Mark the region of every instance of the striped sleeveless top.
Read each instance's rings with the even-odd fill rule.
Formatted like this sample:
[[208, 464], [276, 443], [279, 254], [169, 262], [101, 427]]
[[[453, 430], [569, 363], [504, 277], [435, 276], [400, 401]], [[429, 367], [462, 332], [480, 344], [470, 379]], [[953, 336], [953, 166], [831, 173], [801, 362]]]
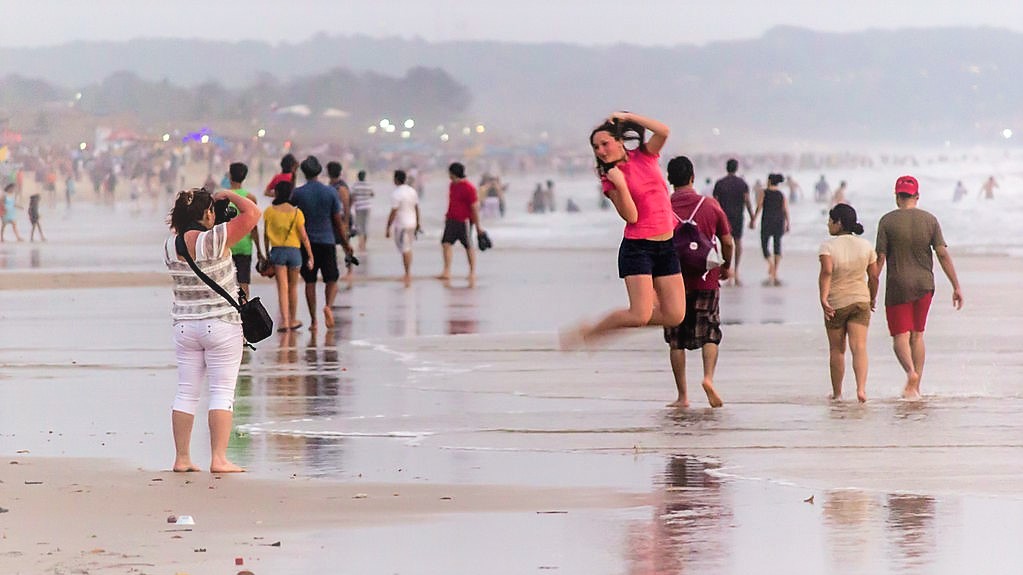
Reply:
[[[235, 324], [241, 324], [240, 317], [235, 309], [221, 296], [207, 286], [192, 270], [188, 263], [178, 259], [175, 246], [176, 236], [172, 236], [165, 241], [164, 250], [165, 261], [173, 281], [173, 290], [174, 300], [171, 314], [174, 322], [186, 320], [198, 320], [216, 318]], [[227, 233], [226, 222], [215, 226], [210, 230], [199, 234], [197, 238], [195, 260], [197, 267], [233, 296], [238, 292], [234, 264], [230, 252], [226, 250]]]

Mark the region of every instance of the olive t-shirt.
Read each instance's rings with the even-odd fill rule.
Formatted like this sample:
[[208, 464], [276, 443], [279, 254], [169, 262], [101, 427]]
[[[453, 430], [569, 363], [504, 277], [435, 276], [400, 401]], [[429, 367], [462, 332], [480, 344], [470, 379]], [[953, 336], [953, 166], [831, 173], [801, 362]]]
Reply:
[[918, 208], [907, 208], [893, 210], [881, 218], [878, 227], [875, 249], [878, 256], [885, 256], [887, 269], [885, 305], [889, 306], [912, 302], [935, 290], [933, 270], [933, 249], [946, 245], [938, 220], [931, 214]]

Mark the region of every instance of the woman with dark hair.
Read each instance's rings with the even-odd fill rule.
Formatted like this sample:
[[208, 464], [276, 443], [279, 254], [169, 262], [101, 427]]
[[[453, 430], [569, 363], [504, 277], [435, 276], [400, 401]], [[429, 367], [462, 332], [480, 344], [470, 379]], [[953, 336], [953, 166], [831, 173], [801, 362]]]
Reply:
[[764, 282], [764, 286], [775, 286], [782, 285], [777, 275], [781, 257], [781, 236], [789, 231], [789, 223], [788, 200], [778, 187], [784, 180], [783, 175], [771, 173], [768, 177], [767, 186], [762, 192], [757, 194], [757, 206], [749, 225], [751, 229], [755, 229], [757, 216], [762, 214], [761, 225], [761, 237], [762, 251], [768, 266], [768, 277]]
[[269, 257], [270, 264], [274, 266], [280, 313], [279, 332], [297, 330], [302, 324], [297, 321], [298, 295], [297, 291], [299, 272], [302, 262], [300, 247], [304, 249], [308, 257], [306, 267], [311, 270], [314, 266], [313, 254], [305, 226], [305, 218], [302, 211], [290, 203], [293, 186], [289, 181], [279, 181], [275, 187], [275, 198], [270, 206], [264, 213], [264, 243], [270, 248]]
[[823, 310], [830, 351], [830, 372], [833, 391], [831, 398], [836, 401], [841, 398], [845, 364], [846, 339], [853, 356], [853, 366], [857, 387], [857, 397], [860, 402], [866, 402], [865, 386], [868, 368], [866, 342], [871, 313], [875, 307], [879, 271], [876, 254], [871, 243], [857, 236], [863, 234], [864, 228], [857, 220], [856, 210], [843, 202], [829, 211], [828, 231], [833, 238], [823, 243], [819, 249], [820, 269], [819, 280], [820, 302]]
[[[232, 425], [234, 392], [244, 344], [241, 320], [235, 308], [194, 273], [186, 259], [176, 252], [176, 237], [182, 235], [187, 250], [199, 269], [230, 294], [238, 293], [235, 270], [229, 247], [250, 233], [259, 220], [260, 210], [252, 201], [229, 190], [221, 190], [212, 195], [204, 189], [197, 188], [180, 192], [168, 217], [168, 223], [174, 234], [164, 242], [164, 257], [172, 279], [174, 300], [172, 314], [178, 373], [178, 387], [172, 410], [172, 427], [176, 453], [173, 470], [178, 472], [199, 471], [190, 458], [190, 438], [203, 380], [208, 381], [211, 454], [210, 471], [216, 473], [245, 471], [228, 460], [226, 453]], [[240, 212], [230, 222], [215, 224], [214, 201], [223, 199], [232, 202]]]
[[[680, 264], [672, 240], [675, 222], [665, 181], [658, 163], [659, 154], [670, 132], [668, 126], [655, 120], [627, 112], [617, 112], [591, 132], [590, 139], [603, 191], [626, 224], [618, 255], [619, 276], [625, 281], [630, 307], [610, 312], [593, 325], [585, 325], [562, 339], [562, 347], [571, 347], [580, 342], [588, 343], [617, 330], [648, 325], [674, 327], [681, 323], [685, 314], [685, 292]], [[636, 145], [629, 150], [625, 141], [634, 141]], [[647, 142], [644, 137], [647, 129], [653, 133]]]

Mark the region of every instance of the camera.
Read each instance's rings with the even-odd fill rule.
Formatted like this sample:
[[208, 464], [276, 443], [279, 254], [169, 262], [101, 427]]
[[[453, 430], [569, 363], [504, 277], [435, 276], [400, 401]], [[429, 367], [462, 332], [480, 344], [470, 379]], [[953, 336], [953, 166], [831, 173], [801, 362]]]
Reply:
[[230, 200], [226, 199], [222, 199], [214, 202], [213, 205], [213, 209], [215, 216], [215, 225], [227, 222], [229, 221], [238, 215], [238, 210], [234, 207], [230, 205]]

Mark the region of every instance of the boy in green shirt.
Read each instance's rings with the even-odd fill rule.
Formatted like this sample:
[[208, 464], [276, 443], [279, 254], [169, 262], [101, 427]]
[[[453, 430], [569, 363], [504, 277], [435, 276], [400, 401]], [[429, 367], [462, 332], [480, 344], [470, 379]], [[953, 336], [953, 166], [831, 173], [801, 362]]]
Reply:
[[[250, 296], [249, 287], [251, 279], [253, 244], [255, 245], [259, 259], [265, 259], [259, 238], [257, 225], [249, 234], [230, 247], [235, 266], [237, 282], [247, 298]], [[257, 203], [257, 197], [242, 188], [242, 184], [247, 175], [248, 169], [245, 163], [236, 162], [231, 164], [229, 168], [230, 184], [230, 190]]]

